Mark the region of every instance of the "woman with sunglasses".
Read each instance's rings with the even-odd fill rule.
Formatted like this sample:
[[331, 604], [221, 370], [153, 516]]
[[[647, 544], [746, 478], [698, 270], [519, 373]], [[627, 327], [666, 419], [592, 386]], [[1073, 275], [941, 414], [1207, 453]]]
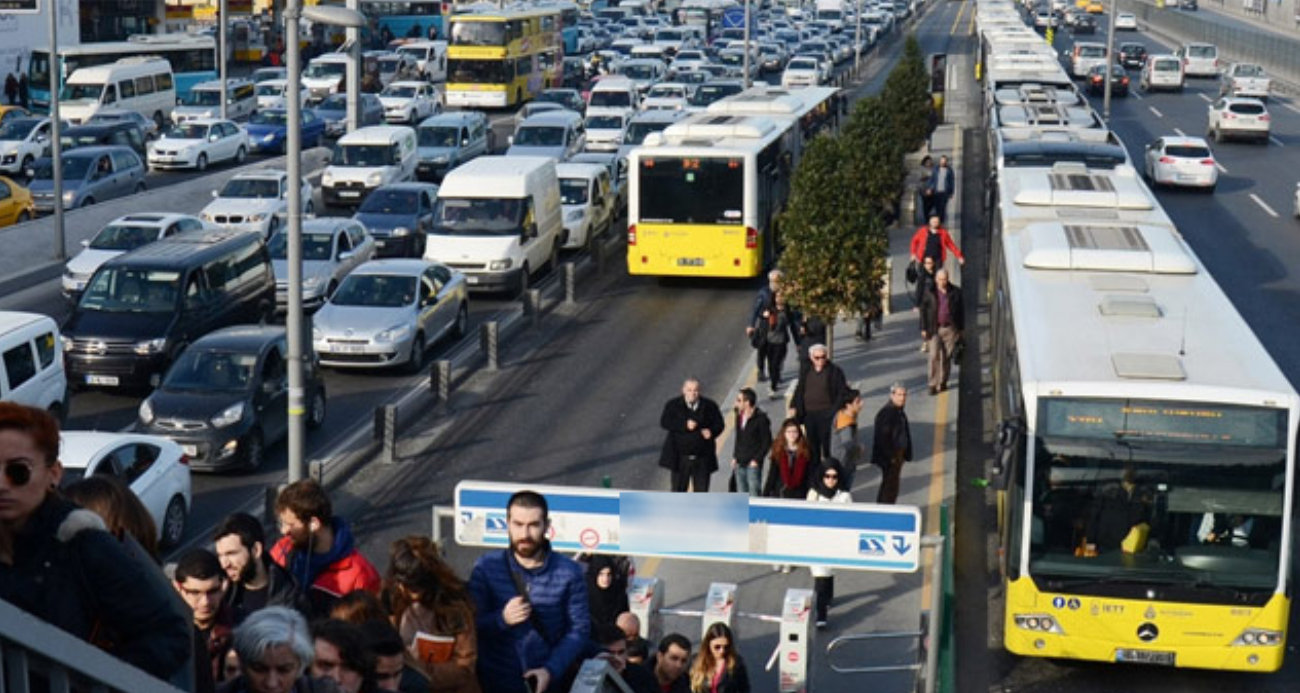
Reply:
[[[850, 493], [840, 482], [846, 478], [844, 469], [840, 462], [834, 458], [827, 458], [812, 479], [812, 487], [807, 494], [807, 500], [822, 503], [848, 503], [853, 502]], [[813, 566], [811, 570], [814, 580], [814, 589], [816, 596], [816, 628], [824, 628], [827, 624], [828, 611], [833, 597], [833, 572], [829, 567]]]
[[0, 598], [161, 679], [180, 680], [191, 651], [190, 618], [176, 606], [161, 570], [106, 530], [103, 520], [95, 513], [77, 507], [58, 491], [64, 469], [58, 460], [60, 439], [57, 422], [46, 411], [0, 402]]
[[705, 632], [699, 652], [690, 668], [690, 683], [692, 693], [749, 693], [751, 688], [745, 664], [740, 655], [736, 652], [733, 634], [728, 626], [720, 622], [715, 622]]

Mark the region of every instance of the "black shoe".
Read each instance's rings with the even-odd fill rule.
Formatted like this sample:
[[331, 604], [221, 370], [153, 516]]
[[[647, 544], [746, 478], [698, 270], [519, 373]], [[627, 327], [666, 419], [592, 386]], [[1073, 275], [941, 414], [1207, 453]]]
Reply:
[[929, 389], [929, 393], [932, 397], [933, 396], [938, 394], [939, 389], [935, 387], [930, 387]]

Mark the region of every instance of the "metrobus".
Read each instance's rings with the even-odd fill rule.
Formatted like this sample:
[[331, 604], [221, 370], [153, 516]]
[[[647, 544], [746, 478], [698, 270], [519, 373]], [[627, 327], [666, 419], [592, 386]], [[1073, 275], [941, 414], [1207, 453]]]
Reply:
[[[66, 78], [80, 68], [109, 64], [124, 58], [138, 56], [156, 56], [166, 59], [171, 63], [178, 98], [186, 96], [194, 85], [217, 78], [216, 42], [212, 37], [186, 34], [161, 34], [157, 35], [137, 35], [124, 42], [91, 43], [60, 48], [60, 89]], [[28, 66], [29, 91], [33, 110], [47, 113], [49, 108], [50, 53], [48, 48], [35, 48]]]
[[450, 23], [445, 99], [448, 106], [503, 108], [528, 101], [540, 91], [561, 84], [563, 49], [560, 12], [556, 7], [537, 7], [528, 9], [480, 10], [450, 15]]
[[817, 114], [830, 105], [836, 92], [832, 87], [790, 91], [757, 88], [712, 104], [707, 113], [697, 114], [647, 137], [643, 145], [629, 153], [628, 270], [634, 275], [734, 277], [755, 277], [775, 263], [779, 245], [776, 220], [788, 201], [792, 177], [804, 147], [816, 126]]
[[381, 32], [385, 26], [396, 39], [409, 38], [423, 40], [428, 38], [429, 27], [434, 27], [438, 38], [442, 38], [444, 34], [443, 6], [445, 0], [364, 0], [361, 4], [362, 11], [371, 20], [371, 31]]
[[998, 489], [1000, 557], [1005, 584], [1004, 647], [1017, 655], [1258, 672], [1276, 671], [1282, 664], [1289, 607], [1295, 448], [1300, 417], [1300, 397], [1129, 164], [1091, 167], [1081, 162], [1059, 162], [1049, 166], [1001, 166], [992, 207], [991, 348], [994, 420], [999, 422], [994, 467]]

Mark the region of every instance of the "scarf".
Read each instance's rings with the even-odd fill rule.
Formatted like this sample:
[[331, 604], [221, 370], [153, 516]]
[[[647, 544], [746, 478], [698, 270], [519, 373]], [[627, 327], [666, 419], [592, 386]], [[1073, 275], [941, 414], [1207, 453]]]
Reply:
[[[844, 481], [844, 471], [839, 461], [833, 458], [827, 458], [823, 462], [811, 481], [811, 486], [823, 499], [832, 500], [836, 494], [840, 492], [843, 488], [838, 484]], [[824, 474], [829, 471], [833, 471], [839, 474], [839, 482], [834, 488], [830, 488], [825, 485]]]

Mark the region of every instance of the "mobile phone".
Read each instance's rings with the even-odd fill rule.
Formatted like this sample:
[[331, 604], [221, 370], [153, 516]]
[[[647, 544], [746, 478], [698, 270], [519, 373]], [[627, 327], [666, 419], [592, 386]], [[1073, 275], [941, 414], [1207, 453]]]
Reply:
[[539, 684], [538, 679], [535, 675], [532, 675], [523, 677], [529, 693], [537, 693]]

